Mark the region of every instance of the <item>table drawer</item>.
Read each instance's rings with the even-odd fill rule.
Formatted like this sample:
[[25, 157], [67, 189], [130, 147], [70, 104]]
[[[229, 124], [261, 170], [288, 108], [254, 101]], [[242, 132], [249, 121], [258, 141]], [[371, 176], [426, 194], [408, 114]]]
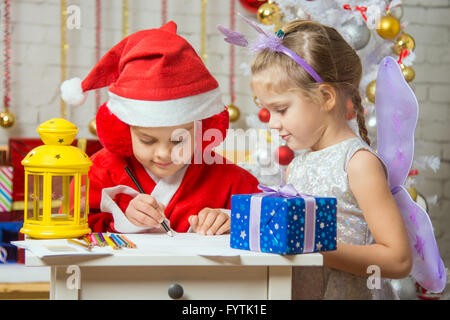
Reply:
[[[68, 289], [67, 280], [72, 275], [66, 273], [67, 266], [54, 267], [55, 272], [52, 276], [55, 281], [52, 299], [172, 299], [169, 295], [169, 288], [176, 283], [182, 288], [183, 294], [181, 299], [268, 299], [268, 266], [248, 266], [244, 267], [224, 266], [186, 266], [178, 267], [174, 266], [160, 267], [80, 267], [80, 290]], [[172, 296], [175, 291], [171, 291]]]

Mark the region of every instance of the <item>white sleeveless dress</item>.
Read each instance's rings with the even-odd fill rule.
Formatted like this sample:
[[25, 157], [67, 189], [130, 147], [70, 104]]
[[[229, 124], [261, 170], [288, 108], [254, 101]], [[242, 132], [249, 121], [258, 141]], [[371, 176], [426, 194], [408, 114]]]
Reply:
[[[318, 196], [337, 198], [337, 242], [358, 245], [367, 245], [374, 242], [364, 217], [350, 188], [346, 171], [347, 165], [352, 156], [359, 150], [364, 149], [376, 154], [360, 137], [354, 137], [318, 151], [305, 150], [299, 153], [291, 163], [287, 183], [293, 184], [299, 192]], [[388, 279], [381, 279], [380, 289], [369, 289], [367, 283], [367, 277], [356, 276], [345, 272], [325, 267], [293, 267], [292, 299], [399, 299]]]

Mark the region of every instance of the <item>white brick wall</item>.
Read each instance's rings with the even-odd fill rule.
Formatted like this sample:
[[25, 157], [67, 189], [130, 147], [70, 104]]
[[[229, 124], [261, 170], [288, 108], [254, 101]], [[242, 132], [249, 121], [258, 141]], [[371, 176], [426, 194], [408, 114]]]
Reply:
[[[450, 234], [447, 230], [450, 226], [450, 20], [450, 0], [405, 0], [404, 5], [404, 19], [408, 21], [407, 32], [416, 39], [416, 58], [414, 66], [417, 75], [413, 85], [420, 104], [420, 117], [415, 138], [421, 141], [415, 155], [435, 155], [441, 158], [441, 167], [437, 173], [427, 169], [420, 173], [424, 181], [416, 188], [426, 196], [438, 195], [438, 205], [431, 207], [430, 211], [442, 254], [450, 266]], [[0, 129], [0, 144], [6, 144], [9, 137], [37, 137], [36, 130], [39, 123], [59, 115], [60, 53], [60, 9], [58, 0], [13, 0], [11, 6], [11, 17], [12, 21], [11, 110], [16, 114], [18, 121], [16, 126], [9, 130]], [[68, 67], [68, 77], [85, 77], [95, 63], [95, 1], [67, 0], [68, 5], [79, 5], [81, 10], [81, 29], [66, 31], [69, 47], [67, 59]], [[225, 103], [229, 103], [229, 46], [216, 31], [216, 24], [229, 25], [229, 1], [209, 0], [207, 10], [207, 65], [219, 82]], [[177, 21], [179, 31], [196, 49], [200, 50], [200, 0], [168, 0], [168, 19]], [[236, 48], [235, 84], [236, 104], [240, 107], [242, 115], [240, 120], [231, 126], [245, 128], [245, 115], [256, 112], [249, 86], [249, 77], [242, 75], [239, 65], [250, 60], [245, 51]], [[121, 39], [121, 16], [122, 0], [104, 0], [102, 15], [102, 54]], [[160, 1], [130, 0], [130, 31], [157, 27], [161, 24], [160, 11]], [[86, 127], [95, 114], [95, 99], [92, 91], [84, 107], [69, 109], [69, 120], [75, 123], [80, 129], [78, 136], [93, 138]], [[245, 33], [250, 30], [242, 21], [236, 20], [237, 28]], [[3, 54], [3, 38], [1, 36], [0, 53]], [[244, 11], [236, 0], [236, 9]], [[1, 63], [0, 72], [4, 71]]]

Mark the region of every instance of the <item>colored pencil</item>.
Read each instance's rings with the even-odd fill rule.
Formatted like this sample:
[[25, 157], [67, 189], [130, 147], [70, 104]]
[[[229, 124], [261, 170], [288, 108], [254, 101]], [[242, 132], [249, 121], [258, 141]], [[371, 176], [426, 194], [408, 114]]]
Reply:
[[136, 245], [131, 241], [123, 235], [120, 236], [132, 247], [130, 248], [136, 248]]
[[122, 236], [123, 235], [117, 235], [120, 240], [125, 244], [125, 247], [130, 248], [132, 248], [131, 244], [128, 243]]
[[102, 247], [106, 245], [105, 244], [100, 238], [97, 232], [96, 234], [95, 232], [94, 237], [96, 238], [98, 245]]
[[92, 247], [93, 245], [91, 241], [89, 236], [88, 235], [84, 235], [83, 238], [83, 239], [87, 244], [88, 245]]
[[120, 249], [121, 247], [117, 242], [115, 239], [112, 235], [113, 234], [109, 234], [108, 236], [110, 240], [114, 243], [116, 247]]
[[102, 242], [106, 245], [107, 245], [107, 243], [105, 239], [106, 238], [104, 238], [102, 233], [97, 233]]
[[106, 235], [105, 234], [104, 238], [107, 243], [114, 249], [112, 250], [116, 250], [118, 249], [117, 247], [110, 238]]
[[81, 246], [85, 248], [89, 251], [91, 251], [91, 246], [85, 244], [76, 240], [71, 239], [67, 239], [68, 242], [75, 244], [79, 246]]
[[117, 234], [111, 234], [111, 236], [113, 236], [115, 241], [117, 242], [120, 247], [126, 247], [126, 243], [119, 238]]
[[94, 234], [92, 232], [90, 235], [91, 241], [95, 247], [95, 245], [98, 245], [97, 239], [96, 239]]

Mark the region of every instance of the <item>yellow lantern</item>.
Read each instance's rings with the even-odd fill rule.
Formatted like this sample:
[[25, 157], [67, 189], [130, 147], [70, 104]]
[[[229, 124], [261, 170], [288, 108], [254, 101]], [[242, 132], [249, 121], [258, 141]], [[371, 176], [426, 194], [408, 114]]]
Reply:
[[49, 239], [78, 237], [91, 232], [88, 226], [87, 218], [89, 209], [88, 203], [89, 185], [88, 172], [92, 163], [87, 155], [79, 149], [71, 145], [78, 131], [75, 125], [63, 119], [52, 119], [39, 126], [37, 130], [44, 145], [35, 148], [27, 154], [22, 161], [25, 171], [24, 223], [21, 232], [35, 238]]

